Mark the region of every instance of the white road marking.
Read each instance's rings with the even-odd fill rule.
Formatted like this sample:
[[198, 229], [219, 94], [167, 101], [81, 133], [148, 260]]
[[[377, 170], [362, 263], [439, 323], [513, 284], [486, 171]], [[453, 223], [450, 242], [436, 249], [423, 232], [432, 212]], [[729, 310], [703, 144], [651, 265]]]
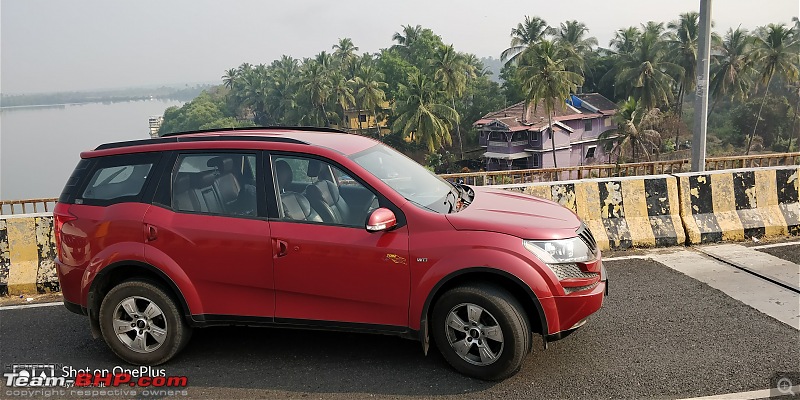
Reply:
[[7, 310], [21, 309], [30, 308], [49, 307], [54, 306], [63, 306], [63, 302], [51, 302], [49, 303], [39, 303], [27, 304], [7, 306], [0, 306], [0, 311]]
[[605, 258], [605, 257], [601, 260], [605, 262], [608, 261], [626, 260], [631, 259], [653, 259], [653, 255], [630, 255], [628, 256], [622, 256]]
[[[729, 296], [746, 304], [800, 331], [800, 297], [797, 293], [719, 261], [699, 252], [688, 249], [684, 249], [668, 254], [659, 254], [652, 257], [655, 261], [695, 279], [723, 292]], [[749, 250], [753, 253], [761, 253], [754, 250]], [[744, 253], [739, 257], [748, 257]]]
[[797, 394], [800, 390], [800, 386], [795, 386], [784, 389], [785, 394], [780, 393], [778, 390], [766, 389], [754, 391], [714, 395], [702, 397], [697, 397], [681, 399], [679, 400], [749, 400], [783, 396], [793, 393]]
[[755, 249], [761, 249], [777, 247], [781, 247], [795, 245], [800, 245], [800, 241], [796, 241], [798, 242], [790, 242], [778, 243], [768, 244], [755, 246], [751, 246], [748, 248]]

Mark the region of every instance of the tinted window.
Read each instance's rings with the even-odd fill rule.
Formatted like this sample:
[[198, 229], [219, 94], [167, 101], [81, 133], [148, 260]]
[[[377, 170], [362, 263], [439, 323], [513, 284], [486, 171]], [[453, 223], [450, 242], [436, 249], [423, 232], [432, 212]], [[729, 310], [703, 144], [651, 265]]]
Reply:
[[257, 212], [256, 177], [256, 155], [227, 153], [209, 154], [200, 154], [182, 155], [178, 157], [176, 170], [172, 178], [172, 186], [171, 201], [173, 209], [177, 211], [195, 212], [231, 216], [256, 216]]
[[92, 200], [111, 200], [126, 197], [138, 196], [141, 192], [150, 171], [153, 166], [153, 163], [143, 163], [141, 164], [110, 166], [96, 170], [83, 193], [82, 198]]

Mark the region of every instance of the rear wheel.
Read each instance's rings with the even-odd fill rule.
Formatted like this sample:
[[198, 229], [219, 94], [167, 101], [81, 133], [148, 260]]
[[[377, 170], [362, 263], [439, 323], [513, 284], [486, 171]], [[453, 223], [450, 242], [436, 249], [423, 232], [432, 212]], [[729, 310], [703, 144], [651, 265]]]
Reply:
[[110, 290], [103, 300], [100, 309], [99, 319], [102, 336], [114, 353], [127, 362], [138, 365], [158, 365], [169, 360], [188, 343], [191, 333], [191, 329], [184, 320], [175, 302], [162, 287], [147, 281], [132, 280], [123, 282]]
[[528, 320], [519, 303], [510, 293], [498, 287], [485, 284], [473, 284], [452, 289], [443, 294], [435, 304], [432, 317], [432, 333], [437, 346], [448, 363], [461, 373], [476, 378], [486, 380], [502, 380], [516, 373], [521, 367], [523, 361], [531, 347], [531, 330]]

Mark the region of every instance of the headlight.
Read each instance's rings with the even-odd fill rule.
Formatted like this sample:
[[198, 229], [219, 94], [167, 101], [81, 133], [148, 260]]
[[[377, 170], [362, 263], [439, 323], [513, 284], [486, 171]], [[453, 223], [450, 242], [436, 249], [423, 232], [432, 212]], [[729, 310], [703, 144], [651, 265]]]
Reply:
[[543, 241], [525, 240], [523, 242], [524, 247], [530, 251], [546, 264], [588, 262], [594, 260], [595, 256], [584, 242], [578, 237], [568, 239]]

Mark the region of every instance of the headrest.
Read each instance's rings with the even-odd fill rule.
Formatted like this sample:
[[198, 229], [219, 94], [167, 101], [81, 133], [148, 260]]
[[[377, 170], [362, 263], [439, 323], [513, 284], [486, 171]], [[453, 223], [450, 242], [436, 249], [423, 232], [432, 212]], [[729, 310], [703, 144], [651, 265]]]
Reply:
[[196, 173], [191, 176], [191, 186], [196, 189], [205, 188], [211, 186], [218, 175], [216, 171], [206, 171], [204, 172]]
[[284, 189], [292, 182], [293, 174], [290, 165], [286, 161], [282, 160], [278, 160], [275, 164], [275, 173], [277, 178], [278, 184], [280, 189]]
[[211, 167], [215, 167], [221, 174], [229, 173], [233, 172], [233, 159], [229, 157], [225, 157], [219, 156], [221, 157], [216, 157], [212, 158], [207, 161], [207, 166]]
[[180, 193], [189, 190], [191, 181], [190, 176], [183, 174], [178, 174], [175, 180], [173, 187], [173, 193]]
[[313, 159], [309, 159], [307, 170], [307, 175], [310, 177], [317, 177], [319, 174], [321, 163], [318, 161]]

